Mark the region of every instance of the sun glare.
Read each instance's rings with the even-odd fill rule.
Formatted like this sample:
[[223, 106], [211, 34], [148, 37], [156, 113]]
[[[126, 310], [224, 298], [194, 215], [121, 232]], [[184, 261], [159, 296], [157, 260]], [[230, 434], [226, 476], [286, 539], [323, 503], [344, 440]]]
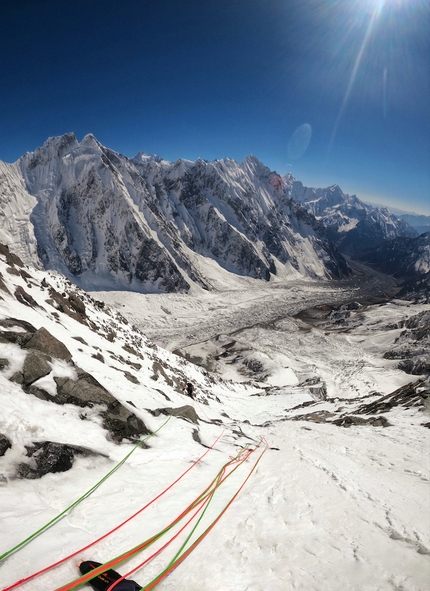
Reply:
[[[412, 68], [413, 64], [408, 64], [408, 49], [404, 44], [404, 33], [412, 19], [404, 17], [416, 16], [418, 10], [428, 6], [427, 0], [356, 0], [344, 5], [352, 28], [360, 23], [362, 27], [361, 40], [355, 47], [355, 52], [351, 56], [352, 67], [350, 71], [347, 86], [333, 128], [328, 149], [327, 158], [329, 157], [343, 114], [353, 91], [357, 91], [356, 81], [358, 73], [364, 71], [367, 76], [366, 82], [370, 85], [378, 83], [375, 79], [370, 79], [371, 65], [375, 65], [379, 59], [388, 61], [381, 66], [382, 94], [382, 114], [386, 118], [387, 110], [387, 74], [390, 69], [390, 59], [393, 70], [399, 70], [398, 62], [392, 63], [393, 48], [397, 49], [397, 55], [401, 55], [403, 66]], [[387, 31], [390, 32], [390, 43], [387, 44]]]

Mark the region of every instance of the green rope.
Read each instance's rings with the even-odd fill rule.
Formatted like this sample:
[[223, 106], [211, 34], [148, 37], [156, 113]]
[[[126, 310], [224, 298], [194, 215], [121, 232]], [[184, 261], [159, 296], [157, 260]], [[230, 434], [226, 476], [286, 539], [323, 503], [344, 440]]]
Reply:
[[55, 591], [70, 591], [79, 587], [112, 567], [120, 565], [130, 558], [153, 544], [176, 525], [197, 506], [210, 496], [212, 498], [215, 492], [220, 485], [239, 468], [243, 460], [222, 480], [223, 473], [226, 466], [237, 460], [249, 446], [248, 443], [239, 453], [220, 469], [216, 476], [209, 485], [172, 523], [150, 538], [100, 566], [90, 572], [59, 588]]
[[149, 591], [156, 586], [186, 558], [212, 529], [224, 514], [236, 498], [256, 468], [262, 457], [268, 448], [267, 443], [266, 446], [258, 458], [250, 472], [233, 497], [228, 502], [223, 509], [209, 526], [191, 545], [188, 549], [184, 550], [184, 548], [201, 520], [206, 509], [216, 490], [216, 488], [211, 492], [212, 496], [198, 522], [195, 526], [185, 542], [167, 567], [156, 577], [152, 581], [142, 588], [142, 591]]
[[146, 441], [162, 429], [170, 419], [172, 415], [170, 415], [166, 421], [157, 429], [152, 433], [143, 439], [139, 441], [125, 457], [109, 472], [98, 482], [78, 499], [58, 515], [24, 540], [0, 556], [0, 561], [7, 557], [31, 541], [62, 518], [66, 514], [91, 494], [104, 482], [122, 466], [137, 448], [141, 446]]

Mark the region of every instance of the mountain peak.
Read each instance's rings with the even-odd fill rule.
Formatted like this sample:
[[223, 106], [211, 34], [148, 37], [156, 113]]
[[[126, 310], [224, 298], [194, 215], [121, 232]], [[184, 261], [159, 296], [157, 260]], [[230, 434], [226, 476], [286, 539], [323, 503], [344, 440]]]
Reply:
[[50, 137], [46, 140], [41, 148], [37, 148], [36, 152], [40, 150], [51, 155], [57, 153], [61, 156], [72, 148], [79, 144], [75, 134], [72, 132], [65, 134], [61, 136], [54, 136]]
[[257, 165], [264, 166], [262, 162], [260, 161], [258, 157], [253, 154], [249, 154], [251, 155], [248, 155], [244, 158], [243, 163]]
[[100, 149], [102, 146], [92, 133], [88, 133], [90, 134], [85, 135], [80, 144], [81, 146], [91, 148], [95, 148]]
[[150, 155], [145, 153], [141, 151], [139, 151], [131, 160], [138, 163], [153, 162], [161, 163], [163, 160], [163, 158], [155, 154]]
[[252, 172], [256, 174], [263, 174], [270, 171], [255, 155], [252, 154], [245, 157], [242, 163], [242, 165], [249, 169]]

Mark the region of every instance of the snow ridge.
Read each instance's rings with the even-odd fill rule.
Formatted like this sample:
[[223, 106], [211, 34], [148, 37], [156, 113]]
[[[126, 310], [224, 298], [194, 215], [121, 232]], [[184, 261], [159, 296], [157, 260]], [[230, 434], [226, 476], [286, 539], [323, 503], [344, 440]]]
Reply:
[[[144, 292], [186, 292], [193, 288], [208, 290], [215, 289], [219, 283], [225, 284], [248, 278], [266, 281], [300, 277], [321, 278], [341, 278], [350, 274], [346, 262], [329, 241], [321, 224], [288, 196], [281, 178], [262, 164], [255, 156], [248, 156], [242, 164], [229, 159], [211, 162], [179, 160], [174, 163], [140, 153], [132, 160], [103, 146], [90, 133], [79, 143], [73, 133], [51, 138], [33, 153], [27, 153], [16, 164], [13, 173], [22, 187], [15, 194], [23, 224], [29, 236], [20, 252], [26, 262], [40, 261], [46, 269], [56, 270], [86, 289], [127, 289]], [[18, 243], [18, 230], [0, 221], [3, 238], [10, 246]], [[13, 171], [6, 164], [0, 187], [7, 186]]]

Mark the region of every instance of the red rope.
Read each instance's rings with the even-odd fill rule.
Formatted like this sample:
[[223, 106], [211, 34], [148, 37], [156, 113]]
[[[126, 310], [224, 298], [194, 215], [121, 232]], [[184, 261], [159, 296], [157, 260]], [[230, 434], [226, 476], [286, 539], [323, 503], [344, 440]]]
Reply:
[[180, 480], [194, 467], [212, 450], [223, 434], [223, 431], [210, 447], [185, 471], [172, 483], [158, 495], [135, 513], [111, 530], [94, 541], [71, 554], [48, 566], [22, 579], [3, 589], [2, 591], [9, 591], [43, 574], [56, 567], [77, 555], [98, 543], [119, 529], [138, 515], [157, 500], [175, 485]]
[[195, 548], [214, 527], [237, 497], [256, 468], [263, 455], [267, 451], [268, 447], [267, 441], [264, 439], [266, 447], [262, 452], [252, 469], [235, 494], [217, 517], [212, 523], [190, 547], [169, 567], [148, 585], [142, 588], [142, 591], [150, 591], [172, 572]]
[[150, 556], [144, 561], [135, 568], [123, 576], [119, 579], [113, 582], [106, 591], [111, 591], [121, 581], [128, 577], [135, 572], [141, 568], [159, 554], [184, 531], [187, 527], [194, 519], [197, 515], [209, 501], [210, 497], [209, 496], [201, 501], [201, 505], [188, 521], [182, 527], [175, 535], [154, 553]]
[[[239, 464], [228, 475], [232, 474], [249, 456], [255, 450], [244, 450], [237, 456], [224, 465], [217, 475], [210, 484], [171, 524], [156, 535], [121, 555], [107, 562], [86, 574], [59, 588], [55, 591], [69, 591], [89, 581], [107, 570], [124, 562], [144, 549], [155, 541], [170, 529], [191, 511], [195, 508], [196, 505], [202, 502], [202, 497], [206, 496], [208, 491], [224, 472], [229, 465]], [[247, 452], [245, 457], [242, 457], [245, 451]]]
[[[225, 477], [227, 466], [231, 466], [238, 462], [232, 461], [225, 465], [220, 471], [212, 483], [217, 480], [218, 481], [215, 487], [207, 497], [202, 499], [199, 503], [201, 505], [193, 515], [179, 531], [167, 542], [154, 553], [137, 566], [117, 580], [112, 583], [106, 591], [112, 591], [119, 582], [127, 578], [146, 564], [159, 554], [177, 538], [195, 518], [200, 511], [209, 503], [216, 491], [222, 483], [232, 472]], [[245, 461], [254, 450], [248, 450], [249, 452], [246, 456], [240, 459], [239, 464], [240, 465]], [[176, 523], [176, 519], [170, 526], [171, 527]], [[205, 492], [210, 488], [209, 486]], [[169, 527], [165, 529], [169, 529]]]

